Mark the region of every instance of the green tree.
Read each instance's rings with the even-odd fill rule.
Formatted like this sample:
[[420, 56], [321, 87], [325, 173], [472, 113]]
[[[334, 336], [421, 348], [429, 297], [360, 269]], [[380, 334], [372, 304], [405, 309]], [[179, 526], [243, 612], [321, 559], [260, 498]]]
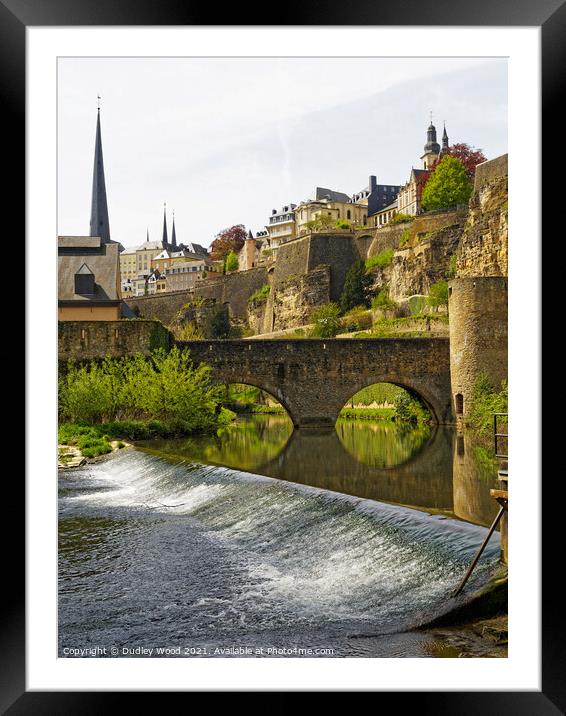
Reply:
[[415, 425], [425, 425], [431, 422], [431, 414], [421, 401], [416, 397], [403, 390], [395, 397], [394, 402], [396, 419], [403, 423], [407, 423]]
[[468, 176], [464, 164], [460, 159], [447, 155], [437, 164], [424, 187], [421, 200], [424, 210], [432, 210], [467, 203], [471, 195], [473, 187], [472, 182]]
[[239, 267], [238, 259], [237, 255], [234, 251], [230, 251], [226, 256], [225, 265], [225, 269], [226, 273], [237, 271]]
[[204, 333], [206, 338], [223, 339], [230, 337], [231, 332], [231, 328], [228, 311], [226, 306], [219, 304], [215, 304], [211, 309], [206, 317], [203, 327]]
[[336, 303], [332, 302], [317, 307], [311, 314], [311, 321], [314, 325], [311, 334], [313, 337], [326, 338], [334, 337], [338, 332], [340, 327], [340, 308]]
[[336, 224], [334, 219], [330, 216], [326, 214], [321, 213], [313, 219], [305, 223], [305, 227], [309, 230], [314, 231], [322, 231], [326, 229], [334, 228]]
[[390, 298], [388, 288], [383, 288], [372, 300], [371, 305], [373, 309], [393, 309], [397, 308], [398, 304]]
[[343, 313], [357, 306], [367, 306], [369, 302], [368, 299], [368, 291], [372, 278], [366, 274], [365, 263], [362, 259], [354, 263], [349, 270], [346, 276], [344, 286], [340, 300], [340, 307]]
[[441, 306], [448, 306], [448, 286], [447, 282], [442, 280], [431, 285], [427, 300], [428, 305], [437, 309]]

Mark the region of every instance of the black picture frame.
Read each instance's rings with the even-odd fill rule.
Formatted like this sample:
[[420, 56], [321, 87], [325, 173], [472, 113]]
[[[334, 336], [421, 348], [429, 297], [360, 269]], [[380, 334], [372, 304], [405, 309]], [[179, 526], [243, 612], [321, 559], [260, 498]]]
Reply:
[[[454, 0], [434, 3], [412, 0], [384, 4], [371, 0], [352, 0], [346, 5], [297, 2], [290, 0], [276, 11], [237, 4], [222, 7], [222, 23], [218, 22], [219, 6], [173, 0], [0, 0], [0, 82], [2, 101], [3, 136], [15, 158], [10, 163], [10, 181], [4, 188], [5, 209], [19, 220], [13, 236], [18, 236], [25, 216], [25, 32], [27, 26], [144, 25], [323, 25], [419, 26], [536, 26], [541, 28], [542, 54], [542, 91], [543, 127], [548, 141], [542, 144], [543, 168], [542, 216], [552, 216], [556, 197], [549, 171], [559, 157], [564, 121], [560, 110], [566, 66], [566, 0]], [[552, 545], [560, 544], [558, 511], [561, 507], [546, 488], [543, 492], [543, 535], [542, 690], [538, 692], [379, 692], [376, 707], [382, 709], [384, 697], [391, 698], [395, 709], [414, 709], [420, 713], [489, 714], [553, 714], [566, 712], [566, 699], [562, 593], [555, 580], [557, 572]], [[10, 579], [4, 583], [5, 604], [0, 635], [2, 667], [0, 686], [0, 708], [4, 714], [98, 714], [111, 707], [132, 710], [132, 694], [125, 692], [29, 692], [25, 685], [25, 655], [24, 520], [21, 520], [20, 541], [13, 540], [3, 551], [4, 573]], [[10, 493], [6, 504], [24, 506], [24, 483], [11, 479], [5, 489]], [[157, 702], [152, 692], [143, 695], [145, 708]], [[537, 137], [528, 137], [524, 141], [535, 142]]]

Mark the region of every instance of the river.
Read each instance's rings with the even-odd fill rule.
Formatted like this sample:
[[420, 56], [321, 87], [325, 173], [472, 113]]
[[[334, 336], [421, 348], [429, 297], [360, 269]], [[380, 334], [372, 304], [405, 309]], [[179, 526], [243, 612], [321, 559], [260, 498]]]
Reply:
[[[457, 439], [451, 429], [401, 431], [389, 422], [341, 420], [332, 433], [294, 431], [285, 416], [257, 416], [238, 420], [215, 436], [149, 442], [77, 469], [59, 472], [59, 655], [64, 656], [311, 656], [427, 656], [422, 648], [426, 635], [409, 629], [455, 606], [456, 600], [448, 599], [482, 540], [497, 508], [489, 493], [496, 476], [477, 467], [472, 448]], [[497, 565], [500, 539], [494, 534], [461, 600], [485, 583]]]

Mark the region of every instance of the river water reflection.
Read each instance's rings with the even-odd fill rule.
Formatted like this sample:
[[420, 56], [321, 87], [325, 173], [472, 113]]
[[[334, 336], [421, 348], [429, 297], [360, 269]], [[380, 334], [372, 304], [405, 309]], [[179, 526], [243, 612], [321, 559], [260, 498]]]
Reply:
[[497, 504], [489, 495], [490, 488], [497, 486], [497, 474], [477, 463], [474, 447], [467, 437], [457, 436], [453, 428], [442, 426], [430, 430], [402, 429], [389, 421], [339, 420], [335, 430], [323, 432], [294, 430], [290, 420], [284, 415], [256, 415], [239, 419], [220, 430], [217, 436], [204, 436], [187, 439], [147, 441], [140, 446], [155, 452], [181, 458], [191, 461], [223, 466], [364, 498], [409, 506], [430, 511], [437, 511], [481, 525], [489, 525], [497, 512]]

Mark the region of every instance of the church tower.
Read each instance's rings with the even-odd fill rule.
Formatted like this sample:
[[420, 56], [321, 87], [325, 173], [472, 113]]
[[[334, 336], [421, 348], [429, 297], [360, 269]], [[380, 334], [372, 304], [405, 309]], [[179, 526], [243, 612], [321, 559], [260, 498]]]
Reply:
[[421, 157], [424, 169], [431, 169], [438, 159], [441, 149], [437, 141], [436, 129], [432, 122], [432, 112], [431, 115], [431, 122], [427, 130], [427, 141], [424, 147], [424, 153]]
[[449, 152], [449, 142], [448, 135], [447, 135], [445, 123], [444, 124], [444, 128], [442, 138], [442, 145], [441, 154], [445, 154]]
[[107, 243], [111, 242], [110, 235], [104, 170], [100, 120], [100, 106], [98, 106], [95, 146], [93, 177], [91, 206], [90, 227], [90, 236], [101, 238], [102, 243]]
[[168, 233], [167, 229], [166, 212], [166, 203], [164, 203], [164, 213], [163, 224], [162, 247], [165, 249], [169, 248], [168, 247]]
[[172, 229], [171, 245], [175, 250], [177, 247], [176, 231], [175, 226], [175, 214], [173, 210]]

